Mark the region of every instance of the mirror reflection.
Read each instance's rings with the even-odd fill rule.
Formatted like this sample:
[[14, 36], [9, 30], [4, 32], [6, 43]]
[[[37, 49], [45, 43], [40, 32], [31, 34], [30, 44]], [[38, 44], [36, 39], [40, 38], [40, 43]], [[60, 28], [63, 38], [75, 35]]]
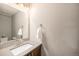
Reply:
[[11, 40], [22, 39], [28, 39], [28, 11], [24, 12], [18, 9], [14, 8], [9, 5], [0, 3], [0, 42], [3, 43]]

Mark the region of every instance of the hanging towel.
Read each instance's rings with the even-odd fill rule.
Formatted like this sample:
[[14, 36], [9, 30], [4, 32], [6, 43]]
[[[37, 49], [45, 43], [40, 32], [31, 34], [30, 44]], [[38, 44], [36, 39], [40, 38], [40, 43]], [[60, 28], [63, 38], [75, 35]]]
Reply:
[[42, 27], [40, 25], [37, 29], [37, 36], [36, 34], [37, 38], [37, 42], [38, 41], [42, 42]]
[[48, 50], [47, 38], [46, 33], [46, 27], [45, 29], [43, 25], [40, 25], [37, 29], [37, 38], [38, 42], [41, 42], [46, 55], [49, 55]]

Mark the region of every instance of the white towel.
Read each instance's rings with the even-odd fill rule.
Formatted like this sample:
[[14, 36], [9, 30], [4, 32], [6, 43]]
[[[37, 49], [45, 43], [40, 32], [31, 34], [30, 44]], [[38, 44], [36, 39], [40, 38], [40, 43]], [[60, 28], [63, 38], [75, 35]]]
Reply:
[[18, 33], [18, 35], [22, 35], [23, 33], [22, 32], [22, 28], [19, 28]]
[[42, 39], [42, 27], [38, 27], [37, 29], [37, 33], [36, 38], [37, 36], [37, 41], [40, 41], [41, 43]]
[[38, 42], [42, 42], [42, 45], [46, 55], [49, 55], [48, 50], [48, 46], [47, 42], [46, 38], [47, 40], [46, 33], [46, 28], [42, 27], [44, 26], [39, 26], [37, 29], [37, 40]]

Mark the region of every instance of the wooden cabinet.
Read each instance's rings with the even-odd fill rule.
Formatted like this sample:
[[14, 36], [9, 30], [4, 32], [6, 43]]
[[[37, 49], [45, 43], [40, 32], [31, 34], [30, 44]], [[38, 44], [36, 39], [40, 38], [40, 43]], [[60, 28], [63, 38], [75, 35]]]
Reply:
[[41, 46], [38, 47], [32, 51], [32, 56], [41, 56]]
[[41, 56], [41, 45], [37, 47], [33, 50], [24, 56]]

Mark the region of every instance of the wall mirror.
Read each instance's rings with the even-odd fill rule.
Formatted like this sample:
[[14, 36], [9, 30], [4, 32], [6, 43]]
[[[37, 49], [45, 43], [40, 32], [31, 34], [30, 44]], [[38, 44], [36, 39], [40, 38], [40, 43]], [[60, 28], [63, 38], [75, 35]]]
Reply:
[[21, 35], [21, 38], [24, 39], [28, 39], [29, 38], [28, 33], [28, 27], [29, 29], [28, 24], [28, 8], [26, 9], [24, 9], [23, 5], [19, 4], [21, 5], [17, 4], [19, 6], [17, 6], [14, 4], [6, 4], [0, 3], [0, 42], [4, 42], [12, 40], [15, 40], [19, 38], [18, 34], [19, 35]]

